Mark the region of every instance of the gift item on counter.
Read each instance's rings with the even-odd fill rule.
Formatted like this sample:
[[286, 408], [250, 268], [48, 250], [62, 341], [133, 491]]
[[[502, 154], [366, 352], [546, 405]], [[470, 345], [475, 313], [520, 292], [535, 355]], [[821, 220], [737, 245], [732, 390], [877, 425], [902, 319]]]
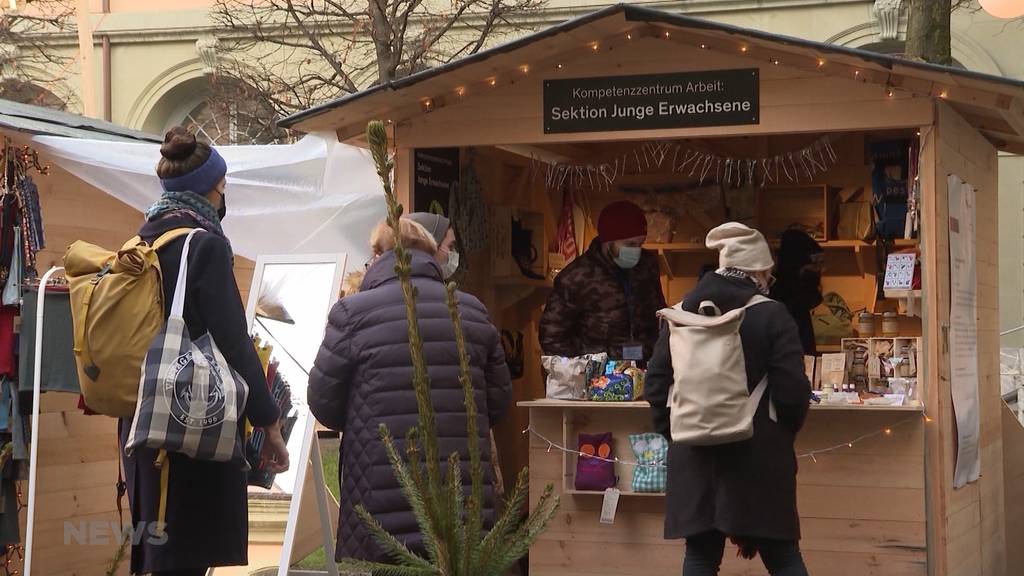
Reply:
[[621, 402], [634, 400], [634, 393], [633, 378], [627, 371], [636, 367], [632, 361], [608, 361], [605, 366], [604, 374], [590, 380], [587, 392], [588, 399], [594, 401], [606, 401]]
[[847, 356], [843, 353], [837, 353], [833, 354], [823, 354], [821, 360], [821, 377], [822, 389], [827, 392], [843, 391], [847, 376], [846, 371], [846, 364]]
[[[856, 392], [868, 399], [879, 396], [894, 396], [890, 401], [901, 395], [907, 399], [915, 399], [914, 391], [918, 374], [918, 353], [920, 342], [919, 338], [880, 338], [847, 339], [843, 341], [842, 348], [848, 360], [846, 381], [849, 387], [844, 391]], [[873, 401], [875, 405], [884, 401]]]
[[636, 460], [639, 465], [634, 467], [633, 477], [631, 487], [633, 492], [642, 493], [662, 493], [666, 491], [668, 443], [660, 434], [651, 433], [629, 435], [629, 440]]
[[860, 313], [858, 316], [857, 329], [858, 336], [862, 338], [869, 338], [875, 336], [875, 318], [873, 314], [865, 311]]
[[584, 388], [585, 392], [591, 382], [595, 379], [600, 377], [604, 374], [608, 359], [607, 353], [601, 353], [597, 354], [587, 355], [583, 357], [589, 361], [585, 369], [585, 373]]
[[586, 372], [591, 362], [589, 358], [569, 358], [558, 356], [543, 356], [541, 360], [542, 366], [547, 373], [546, 386], [546, 397], [550, 399], [567, 400], [586, 400]]
[[920, 269], [916, 250], [910, 249], [889, 254], [886, 259], [886, 265], [883, 286], [884, 290], [908, 290], [919, 289], [921, 285]]
[[574, 484], [576, 490], [597, 491], [603, 491], [616, 485], [617, 481], [615, 474], [614, 462], [603, 460], [604, 459], [613, 460], [612, 447], [613, 437], [611, 432], [592, 434], [580, 433], [578, 439], [578, 451], [582, 454], [578, 457]]
[[633, 400], [639, 400], [643, 398], [646, 373], [643, 369], [633, 366], [626, 368], [625, 373], [631, 377], [633, 381]]
[[882, 337], [893, 338], [899, 336], [900, 327], [899, 318], [896, 312], [891, 311], [883, 313], [882, 326]]

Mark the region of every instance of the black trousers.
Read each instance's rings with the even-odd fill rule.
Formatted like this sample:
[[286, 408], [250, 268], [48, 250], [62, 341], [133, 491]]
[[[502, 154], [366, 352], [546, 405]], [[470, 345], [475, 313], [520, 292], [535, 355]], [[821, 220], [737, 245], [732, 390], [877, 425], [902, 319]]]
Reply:
[[[686, 551], [683, 568], [683, 576], [718, 576], [724, 552], [726, 536], [715, 530], [686, 539]], [[756, 544], [763, 563], [771, 576], [808, 576], [797, 541], [759, 539], [751, 542]]]

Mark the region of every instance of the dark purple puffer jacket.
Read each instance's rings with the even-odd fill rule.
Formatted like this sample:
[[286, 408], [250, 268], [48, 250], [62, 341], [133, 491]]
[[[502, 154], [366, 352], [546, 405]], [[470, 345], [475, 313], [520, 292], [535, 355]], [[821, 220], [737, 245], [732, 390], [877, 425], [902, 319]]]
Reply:
[[[387, 424], [404, 457], [405, 432], [417, 424], [418, 412], [413, 386], [406, 314], [400, 283], [396, 275], [394, 253], [383, 255], [367, 272], [360, 292], [339, 301], [330, 314], [325, 339], [311, 373], [308, 400], [311, 411], [323, 425], [342, 432], [340, 511], [336, 559], [351, 558], [380, 561], [386, 558], [355, 513], [355, 504], [362, 504], [388, 531], [415, 550], [423, 550], [417, 522], [392, 472], [377, 427]], [[418, 292], [417, 312], [430, 379], [442, 460], [455, 451], [462, 455], [463, 481], [467, 494], [470, 486], [466, 418], [463, 393], [459, 380], [459, 362], [453, 327], [446, 304], [446, 292], [437, 263], [425, 253], [413, 250], [412, 277]], [[489, 428], [506, 412], [511, 401], [510, 377], [498, 334], [480, 300], [459, 291], [458, 297], [478, 412], [477, 431], [485, 472], [485, 506], [487, 526], [493, 521], [494, 497]]]

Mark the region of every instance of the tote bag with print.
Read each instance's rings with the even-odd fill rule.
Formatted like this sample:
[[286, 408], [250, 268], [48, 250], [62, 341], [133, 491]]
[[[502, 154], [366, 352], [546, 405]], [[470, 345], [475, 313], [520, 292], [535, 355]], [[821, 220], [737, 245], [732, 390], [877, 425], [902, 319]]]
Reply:
[[243, 439], [239, 432], [239, 423], [243, 416], [249, 389], [242, 377], [228, 364], [208, 333], [195, 341], [190, 337], [183, 316], [187, 279], [189, 247], [193, 237], [199, 230], [193, 230], [185, 240], [170, 315], [163, 329], [153, 341], [144, 360], [136, 410], [124, 451], [130, 456], [135, 448], [140, 446], [184, 454], [195, 459], [217, 461], [236, 461], [245, 466]]

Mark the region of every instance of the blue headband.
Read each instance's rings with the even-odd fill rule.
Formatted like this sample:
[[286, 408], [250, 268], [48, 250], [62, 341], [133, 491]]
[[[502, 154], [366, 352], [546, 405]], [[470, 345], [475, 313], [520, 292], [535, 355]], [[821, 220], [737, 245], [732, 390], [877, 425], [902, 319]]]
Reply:
[[187, 191], [199, 194], [205, 194], [211, 190], [225, 177], [227, 169], [225, 161], [215, 148], [211, 148], [211, 153], [208, 159], [200, 166], [191, 172], [174, 178], [161, 179], [161, 184], [164, 190], [170, 192], [182, 192]]

